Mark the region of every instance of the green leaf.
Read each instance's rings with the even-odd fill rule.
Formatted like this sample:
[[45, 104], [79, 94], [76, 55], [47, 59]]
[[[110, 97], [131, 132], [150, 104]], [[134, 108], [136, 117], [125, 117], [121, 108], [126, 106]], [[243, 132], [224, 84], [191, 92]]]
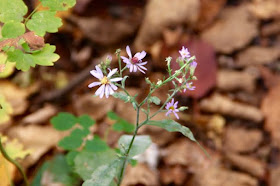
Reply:
[[32, 54], [32, 57], [35, 63], [39, 65], [46, 66], [51, 66], [55, 65], [53, 63], [57, 61], [59, 59], [59, 55], [55, 54], [54, 52], [56, 49], [56, 47], [52, 45], [48, 44], [46, 44], [43, 49], [39, 51]]
[[[130, 157], [133, 157], [139, 154], [144, 153], [147, 148], [151, 145], [151, 140], [149, 136], [143, 135], [141, 136], [136, 136], [135, 138], [129, 154]], [[120, 148], [122, 153], [125, 154], [133, 137], [132, 135], [122, 135], [119, 140], [118, 142], [119, 148]]]
[[83, 115], [79, 117], [78, 120], [79, 124], [85, 128], [88, 128], [95, 124], [95, 120], [94, 120], [88, 115]]
[[13, 110], [11, 104], [8, 102], [6, 100], [4, 96], [0, 94], [0, 107], [1, 105], [0, 110], [0, 125], [10, 120], [10, 115], [12, 114]]
[[18, 70], [27, 71], [31, 68], [29, 67], [35, 67], [36, 64], [33, 59], [31, 54], [26, 54], [22, 51], [17, 49], [16, 50], [10, 51], [7, 52], [8, 57], [8, 61], [15, 62], [16, 62], [16, 67]]
[[61, 140], [59, 141], [58, 146], [66, 150], [74, 150], [78, 148], [82, 145], [83, 141], [83, 138], [87, 136], [89, 133], [89, 131], [88, 130], [76, 129], [72, 131], [70, 135], [65, 137]]
[[51, 10], [57, 11], [57, 10], [59, 11], [66, 10], [72, 7], [76, 4], [76, 0], [40, 0], [43, 6], [47, 7]]
[[13, 20], [19, 22], [21, 22], [23, 19], [23, 17], [27, 12], [28, 11], [27, 7], [22, 0], [1, 0], [0, 3], [0, 22], [6, 23], [7, 22]]
[[56, 116], [51, 119], [51, 122], [54, 128], [61, 131], [68, 130], [72, 128], [77, 122], [77, 118], [71, 114], [70, 113], [62, 112], [60, 113]]
[[35, 181], [33, 181], [32, 186], [36, 186], [41, 185], [41, 180], [45, 171], [45, 173], [47, 172], [50, 177], [49, 184], [55, 183], [58, 184], [66, 186], [74, 186], [79, 184], [79, 180], [78, 176], [73, 173], [72, 170], [72, 169], [67, 163], [65, 156], [61, 155], [57, 155], [51, 161], [45, 162], [41, 168], [40, 167], [39, 176], [38, 174], [35, 178]]
[[123, 119], [118, 120], [113, 126], [112, 125], [113, 130], [118, 131], [123, 131], [128, 133], [132, 133], [134, 131], [135, 127], [134, 125]]
[[191, 140], [196, 142], [196, 140], [193, 135], [189, 128], [186, 127], [173, 120], [168, 120], [154, 121], [152, 120], [147, 123], [149, 125], [157, 126], [162, 128], [170, 132], [181, 132], [184, 136], [188, 137]]
[[112, 120], [118, 120], [119, 118], [119, 117], [115, 112], [111, 111], [110, 110], [107, 114], [108, 118], [110, 118]]
[[66, 156], [66, 159], [69, 166], [74, 166], [74, 161], [75, 157], [80, 153], [77, 151], [69, 151]]
[[25, 27], [23, 23], [13, 21], [9, 21], [5, 23], [2, 28], [1, 33], [2, 31], [2, 36], [5, 38], [15, 38], [19, 36], [24, 34], [25, 32]]
[[125, 102], [129, 102], [130, 100], [130, 96], [127, 95], [123, 92], [115, 92], [113, 95], [113, 97], [123, 100]]
[[86, 141], [85, 150], [89, 151], [90, 152], [100, 152], [108, 150], [109, 148], [105, 141], [101, 140], [99, 136], [95, 135], [93, 140], [88, 140]]
[[94, 153], [86, 151], [82, 151], [78, 154], [74, 160], [75, 164], [75, 172], [77, 172], [83, 179], [84, 180], [90, 179], [91, 177], [92, 172], [98, 168], [100, 166], [113, 162], [116, 158], [116, 153], [113, 151], [115, 150], [107, 149], [109, 150]]
[[85, 181], [82, 186], [109, 186], [112, 182], [114, 178], [117, 174], [117, 170], [120, 165], [121, 160], [115, 160], [109, 164], [103, 165], [99, 167], [92, 173], [91, 178]]
[[159, 105], [161, 101], [158, 97], [154, 96], [153, 96], [149, 98], [149, 101], [157, 105]]
[[35, 32], [36, 34], [40, 36], [44, 36], [46, 32], [53, 33], [57, 32], [59, 27], [62, 26], [62, 20], [54, 15], [57, 13], [55, 11], [43, 10], [45, 11], [40, 11], [33, 14], [32, 18], [28, 21], [26, 25], [28, 29]]

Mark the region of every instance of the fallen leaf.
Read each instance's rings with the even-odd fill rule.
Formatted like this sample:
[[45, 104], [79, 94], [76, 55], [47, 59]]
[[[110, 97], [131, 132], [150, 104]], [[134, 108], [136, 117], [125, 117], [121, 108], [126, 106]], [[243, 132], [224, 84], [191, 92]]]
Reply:
[[203, 40], [208, 42], [219, 52], [229, 54], [238, 49], [242, 48], [247, 44], [255, 37], [257, 36], [258, 32], [258, 22], [251, 16], [247, 6], [243, 4], [238, 7], [232, 7], [223, 9], [220, 15], [218, 20], [216, 21], [214, 25], [202, 32], [201, 36]]
[[267, 19], [278, 18], [280, 17], [280, 1], [278, 0], [254, 0], [250, 2], [249, 6], [250, 10], [257, 18], [267, 20]]

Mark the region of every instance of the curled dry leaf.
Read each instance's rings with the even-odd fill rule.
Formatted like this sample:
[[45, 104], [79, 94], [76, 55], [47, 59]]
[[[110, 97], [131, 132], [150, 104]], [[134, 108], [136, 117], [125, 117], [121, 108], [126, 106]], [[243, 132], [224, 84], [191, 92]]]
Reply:
[[280, 1], [278, 0], [253, 0], [250, 4], [249, 6], [250, 10], [257, 18], [262, 19], [266, 19], [279, 18], [280, 16]]
[[224, 70], [220, 70], [218, 73], [217, 80], [217, 87], [222, 90], [226, 91], [243, 90], [250, 93], [253, 93], [256, 87], [256, 84], [255, 84], [257, 76], [253, 74], [251, 74], [246, 71], [225, 70]]
[[223, 53], [229, 54], [238, 49], [243, 48], [247, 44], [255, 37], [257, 36], [258, 32], [258, 22], [251, 16], [247, 6], [243, 4], [238, 7], [234, 7], [228, 8], [223, 9], [219, 18], [214, 25], [204, 31], [201, 35], [202, 39], [208, 42], [213, 45], [216, 51]]
[[261, 111], [257, 108], [253, 106], [247, 104], [236, 102], [225, 96], [216, 93], [209, 98], [204, 99], [200, 102], [200, 106], [203, 111], [210, 112], [218, 113], [240, 118], [254, 121], [255, 122], [261, 122], [263, 119], [263, 115]]
[[258, 184], [258, 180], [246, 174], [228, 170], [217, 166], [213, 166], [208, 169], [202, 170], [204, 171], [199, 172], [199, 174], [195, 174], [190, 184], [188, 185], [193, 186], [243, 186], [257, 186]]
[[253, 46], [241, 52], [237, 55], [236, 64], [240, 66], [260, 65], [268, 64], [273, 62], [279, 58], [280, 56], [280, 49], [276, 47], [267, 47]]
[[262, 132], [260, 130], [252, 129], [254, 130], [249, 130], [242, 128], [238, 127], [227, 127], [226, 130], [224, 137], [224, 147], [225, 151], [236, 152], [244, 153], [247, 152], [251, 152], [255, 150], [260, 144], [262, 142], [263, 138]]
[[135, 167], [128, 166], [127, 170], [122, 183], [122, 186], [127, 186], [136, 185], [140, 184], [141, 185], [158, 186], [159, 184], [158, 175], [157, 177], [157, 172], [154, 171], [148, 168], [149, 167], [144, 164], [140, 163]]
[[192, 24], [197, 20], [199, 11], [200, 1], [198, 0], [171, 0], [173, 1], [165, 0], [150, 0], [147, 5], [146, 10], [146, 14], [135, 41], [135, 47], [139, 50], [146, 48], [153, 44], [157, 40], [161, 37], [162, 32], [164, 28], [170, 25], [186, 24]]
[[276, 86], [271, 88], [267, 95], [264, 98], [262, 102], [261, 109], [263, 114], [265, 118], [265, 124], [264, 126], [267, 131], [271, 133], [273, 145], [275, 145], [278, 147], [280, 147], [280, 110], [280, 84], [279, 84]]
[[226, 155], [226, 159], [229, 160], [231, 164], [246, 172], [250, 173], [251, 175], [261, 179], [264, 178], [266, 171], [266, 167], [264, 163], [257, 159], [253, 157], [245, 155], [240, 155], [232, 153], [227, 153]]
[[211, 24], [220, 12], [224, 5], [225, 5], [226, 1], [227, 0], [201, 0], [200, 11], [198, 20], [196, 26], [197, 29], [201, 30], [205, 28]]

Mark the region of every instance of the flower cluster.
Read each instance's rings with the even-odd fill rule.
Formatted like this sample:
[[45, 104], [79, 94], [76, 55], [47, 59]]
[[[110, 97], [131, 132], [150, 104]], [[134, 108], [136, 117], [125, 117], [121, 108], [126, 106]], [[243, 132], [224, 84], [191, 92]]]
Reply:
[[[146, 51], [137, 52], [133, 57], [129, 46], [127, 46], [126, 50], [128, 58], [123, 56], [119, 56], [125, 64], [125, 68], [121, 68], [121, 61], [119, 61], [119, 68], [120, 74], [116, 76], [118, 69], [116, 68], [112, 70], [108, 68], [111, 62], [112, 58], [108, 57], [105, 62], [106, 63], [101, 63], [101, 67], [97, 66], [96, 65], [95, 70], [91, 70], [90, 73], [99, 80], [88, 85], [89, 88], [92, 88], [96, 86], [101, 86], [96, 90], [95, 94], [101, 98], [105, 97], [107, 98], [115, 92], [118, 88], [118, 86], [124, 89], [125, 88], [115, 83], [127, 79], [122, 77], [117, 77], [122, 75], [122, 71], [128, 68], [130, 72], [135, 72], [139, 71], [145, 74], [147, 61], [144, 62], [142, 61], [146, 55]], [[175, 78], [178, 80], [181, 85], [178, 90], [180, 91], [183, 90], [184, 92], [188, 89], [189, 90], [194, 90], [196, 86], [193, 86], [193, 82], [189, 82], [185, 77], [187, 73], [185, 69], [189, 69], [190, 77], [193, 77], [194, 72], [196, 67], [197, 67], [197, 63], [191, 57], [189, 50], [183, 46], [181, 50], [179, 50], [180, 55], [181, 55], [180, 59], [184, 66], [188, 65], [188, 68], [182, 68], [182, 70], [177, 70], [172, 74], [172, 70], [170, 66], [171, 58], [170, 56], [167, 60], [168, 71], [170, 76], [169, 81]], [[171, 96], [172, 100], [165, 105], [166, 112], [166, 116], [172, 113], [179, 119], [177, 112], [182, 111], [181, 108], [177, 109], [178, 101], [175, 102], [173, 96]], [[159, 87], [167, 83], [168, 78], [167, 80], [159, 80], [155, 85], [149, 81], [150, 85]], [[107, 68], [110, 71], [107, 75]], [[178, 76], [182, 76], [182, 78], [177, 78]]]

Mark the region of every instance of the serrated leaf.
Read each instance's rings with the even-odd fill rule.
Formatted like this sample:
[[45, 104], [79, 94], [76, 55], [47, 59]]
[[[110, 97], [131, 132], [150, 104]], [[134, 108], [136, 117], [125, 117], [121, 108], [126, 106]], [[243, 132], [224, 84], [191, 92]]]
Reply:
[[95, 138], [91, 140], [87, 140], [85, 146], [85, 150], [89, 151], [90, 152], [100, 152], [105, 151], [109, 149], [109, 147], [106, 143], [105, 141], [101, 140], [99, 136], [95, 135], [94, 137]]
[[[149, 136], [143, 135], [141, 136], [136, 136], [135, 138], [129, 154], [129, 157], [133, 157], [139, 154], [144, 153], [147, 148], [151, 145], [151, 140]], [[119, 148], [120, 148], [122, 153], [125, 154], [133, 137], [132, 135], [122, 135], [119, 140], [118, 142]]]
[[92, 172], [98, 168], [100, 166], [113, 162], [116, 158], [116, 154], [113, 150], [109, 149], [108, 150], [94, 153], [86, 151], [82, 151], [76, 156], [74, 160], [75, 164], [75, 172], [77, 172], [83, 179], [84, 180], [90, 179], [91, 177]]
[[56, 62], [59, 58], [59, 55], [53, 52], [56, 50], [56, 47], [52, 45], [48, 44], [46, 44], [43, 49], [39, 51], [32, 54], [32, 57], [35, 63], [39, 65], [46, 66], [51, 66], [55, 65], [52, 63]]
[[7, 38], [15, 38], [19, 36], [24, 34], [25, 32], [25, 27], [23, 23], [13, 21], [10, 21], [6, 22], [3, 26], [1, 31], [2, 35], [2, 37]]
[[9, 102], [7, 102], [4, 96], [0, 94], [0, 125], [10, 120], [10, 115], [11, 115], [13, 111], [12, 107]]
[[107, 114], [108, 118], [110, 118], [112, 120], [118, 120], [119, 118], [119, 117], [115, 112], [111, 111], [110, 110]]
[[22, 0], [1, 0], [0, 3], [0, 22], [6, 23], [7, 22], [13, 20], [19, 22], [21, 22], [23, 19], [23, 17], [27, 12], [28, 11], [27, 7]]
[[189, 128], [186, 127], [173, 120], [164, 120], [156, 121], [152, 120], [147, 123], [149, 125], [157, 126], [162, 128], [170, 132], [178, 132], [182, 133], [182, 134], [190, 139], [190, 140], [195, 141], [197, 141], [196, 140], [193, 135]]
[[40, 11], [33, 14], [32, 18], [28, 21], [26, 25], [29, 30], [33, 31], [39, 36], [44, 36], [46, 32], [53, 33], [57, 32], [59, 27], [62, 26], [62, 20], [54, 15], [56, 15], [56, 13], [55, 11], [43, 10], [45, 11]]
[[89, 133], [89, 131], [88, 130], [76, 129], [72, 131], [70, 135], [65, 137], [61, 140], [59, 141], [58, 146], [66, 150], [74, 150], [78, 148], [82, 145], [83, 141], [83, 137], [84, 139]]
[[68, 130], [72, 128], [77, 122], [77, 118], [71, 114], [70, 113], [62, 112], [60, 113], [56, 116], [51, 119], [51, 121], [50, 121], [54, 128], [61, 131]]
[[31, 151], [33, 150], [27, 149], [24, 150], [24, 146], [16, 139], [14, 139], [11, 141], [8, 140], [5, 144], [5, 149], [7, 153], [12, 159], [16, 159], [18, 158], [23, 159], [28, 155], [33, 152]]
[[23, 53], [23, 51], [16, 49], [17, 50], [9, 51], [7, 53], [8, 57], [8, 61], [15, 62], [16, 62], [16, 68], [19, 70], [26, 71], [30, 69], [30, 67], [35, 67], [36, 64], [33, 59], [31, 55], [32, 54], [27, 54]]
[[78, 120], [79, 124], [83, 127], [86, 128], [88, 128], [95, 124], [95, 120], [94, 120], [88, 115], [83, 115], [79, 117]]
[[82, 186], [109, 186], [112, 182], [114, 178], [117, 174], [117, 170], [120, 165], [121, 160], [115, 160], [109, 164], [103, 165], [99, 167], [92, 173], [91, 178], [85, 181]]
[[127, 95], [123, 92], [115, 92], [113, 95], [113, 97], [123, 100], [125, 102], [129, 102], [130, 100], [130, 96]]
[[66, 10], [72, 7], [76, 4], [76, 0], [40, 0], [43, 6], [47, 7], [51, 10], [57, 11]]
[[69, 151], [66, 156], [66, 159], [69, 166], [74, 166], [74, 161], [75, 157], [80, 153], [77, 151]]
[[161, 101], [158, 97], [154, 96], [153, 96], [149, 98], [149, 101], [157, 105], [159, 105]]

